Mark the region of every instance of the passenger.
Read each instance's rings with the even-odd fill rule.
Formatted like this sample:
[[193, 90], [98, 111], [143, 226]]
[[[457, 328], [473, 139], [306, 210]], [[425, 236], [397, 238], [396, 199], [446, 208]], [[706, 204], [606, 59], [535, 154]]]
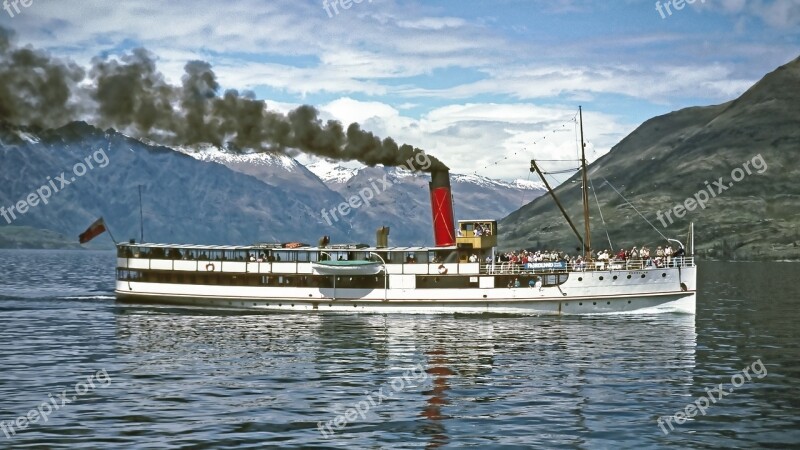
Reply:
[[671, 267], [673, 251], [673, 250], [670, 244], [665, 248], [664, 253], [665, 257], [667, 266]]
[[684, 258], [685, 254], [685, 250], [683, 246], [679, 246], [679, 247], [675, 252], [673, 256], [675, 261], [676, 266], [680, 267], [683, 263]]
[[518, 278], [515, 278], [514, 281], [514, 286], [515, 288], [519, 288], [521, 286], [520, 282]]
[[469, 258], [469, 262], [472, 263], [478, 262], [478, 256], [473, 253]]

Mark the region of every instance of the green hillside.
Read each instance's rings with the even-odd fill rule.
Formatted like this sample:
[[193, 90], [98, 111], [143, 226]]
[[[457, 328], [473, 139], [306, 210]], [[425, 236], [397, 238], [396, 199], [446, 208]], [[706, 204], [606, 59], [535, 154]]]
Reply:
[[[800, 62], [800, 57], [766, 76], [736, 100], [721, 105], [688, 108], [648, 120], [588, 168], [614, 248], [648, 245], [653, 247], [665, 241], [605, 182], [604, 177], [667, 237], [685, 240], [690, 221], [695, 223], [697, 255], [716, 259], [800, 259], [800, 85]], [[500, 244], [502, 248], [530, 248], [538, 246], [574, 252], [578, 242], [550, 197], [545, 195], [503, 219], [500, 224]], [[579, 173], [555, 189], [557, 194], [578, 228], [583, 229]], [[590, 193], [593, 249], [608, 248], [609, 244], [594, 195]], [[586, 123], [587, 136], [591, 136], [591, 123]], [[704, 209], [696, 205], [707, 197]]]

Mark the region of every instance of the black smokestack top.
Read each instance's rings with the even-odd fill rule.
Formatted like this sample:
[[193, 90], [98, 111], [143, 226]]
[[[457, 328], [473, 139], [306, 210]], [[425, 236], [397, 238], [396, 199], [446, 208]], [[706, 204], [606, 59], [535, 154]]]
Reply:
[[206, 143], [236, 151], [278, 152], [290, 154], [297, 151], [337, 160], [356, 160], [368, 165], [405, 166], [412, 170], [442, 170], [447, 168], [441, 161], [408, 144], [399, 145], [389, 137], [382, 139], [354, 123], [345, 128], [339, 121], [323, 121], [314, 107], [305, 104], [285, 115], [268, 110], [265, 102], [248, 91], [227, 90], [220, 95], [220, 86], [210, 64], [203, 61], [190, 61], [185, 66], [181, 86], [171, 86], [157, 69], [155, 56], [142, 47], [115, 59], [106, 56], [94, 58], [88, 74], [91, 83], [79, 85], [86, 77], [86, 72], [74, 63], [51, 58], [47, 53], [29, 48], [17, 49], [12, 45], [10, 32], [0, 27], [0, 120], [22, 125], [59, 126], [73, 120], [87, 120], [103, 128], [110, 127], [134, 136], [146, 138], [163, 144], [188, 146]]
[[449, 171], [446, 169], [442, 170], [431, 170], [431, 181], [430, 183], [431, 187], [445, 187], [450, 188], [450, 182]]

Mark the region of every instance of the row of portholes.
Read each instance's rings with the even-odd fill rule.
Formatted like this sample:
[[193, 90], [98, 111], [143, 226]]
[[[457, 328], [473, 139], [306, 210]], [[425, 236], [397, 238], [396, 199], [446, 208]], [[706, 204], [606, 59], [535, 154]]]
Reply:
[[[583, 302], [579, 302], [579, 306], [583, 306]], [[607, 305], [609, 305], [612, 303], [609, 301], [607, 301]], [[596, 306], [597, 304], [597, 302], [593, 302], [593, 305]], [[631, 301], [629, 300], [626, 302], [629, 304], [631, 304]], [[565, 306], [569, 306], [569, 303], [565, 303]]]
[[[229, 301], [228, 300], [228, 305], [231, 306], [233, 305], [233, 302]], [[257, 306], [257, 303], [252, 303], [252, 306]], [[290, 306], [294, 308], [295, 306], [295, 304], [290, 304]], [[243, 302], [239, 304], [241, 305], [239, 306], [245, 306]], [[329, 307], [333, 307], [332, 303], [329, 303]], [[263, 305], [266, 307], [267, 307], [271, 306], [268, 304]], [[282, 304], [278, 304], [278, 307], [282, 307]], [[352, 306], [357, 307], [357, 303]]]
[[[283, 307], [283, 303], [278, 303], [278, 308], [282, 308]], [[328, 307], [333, 308], [333, 303], [328, 303]], [[358, 308], [358, 305], [354, 303], [353, 304], [353, 308]], [[269, 303], [263, 306], [266, 306], [268, 309], [269, 307]], [[293, 309], [294, 307], [294, 303], [288, 306], [291, 306]], [[228, 305], [232, 304], [230, 303], [232, 302], [228, 302]], [[256, 306], [255, 302], [254, 304], [253, 302], [253, 306]], [[242, 303], [242, 306], [244, 306], [244, 303]]]
[[[662, 278], [664, 278], [668, 275], [666, 273], [662, 273]], [[641, 278], [643, 279], [647, 276], [645, 274], [641, 274]], [[630, 275], [631, 274], [627, 275], [627, 279], [631, 279], [633, 277]], [[618, 276], [614, 275], [613, 278], [613, 280], [617, 280], [618, 278]], [[605, 277], [601, 276], [599, 278], [600, 281], [603, 281]], [[578, 279], [579, 283], [581, 281], [583, 281], [583, 279], [584, 278], [580, 277]]]

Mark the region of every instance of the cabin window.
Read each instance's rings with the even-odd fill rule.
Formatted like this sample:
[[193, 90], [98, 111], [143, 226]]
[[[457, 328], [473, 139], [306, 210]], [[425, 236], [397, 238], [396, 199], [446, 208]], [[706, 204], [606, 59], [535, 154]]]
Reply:
[[138, 281], [141, 277], [141, 272], [136, 270], [118, 270], [117, 277], [118, 280], [129, 281]]

